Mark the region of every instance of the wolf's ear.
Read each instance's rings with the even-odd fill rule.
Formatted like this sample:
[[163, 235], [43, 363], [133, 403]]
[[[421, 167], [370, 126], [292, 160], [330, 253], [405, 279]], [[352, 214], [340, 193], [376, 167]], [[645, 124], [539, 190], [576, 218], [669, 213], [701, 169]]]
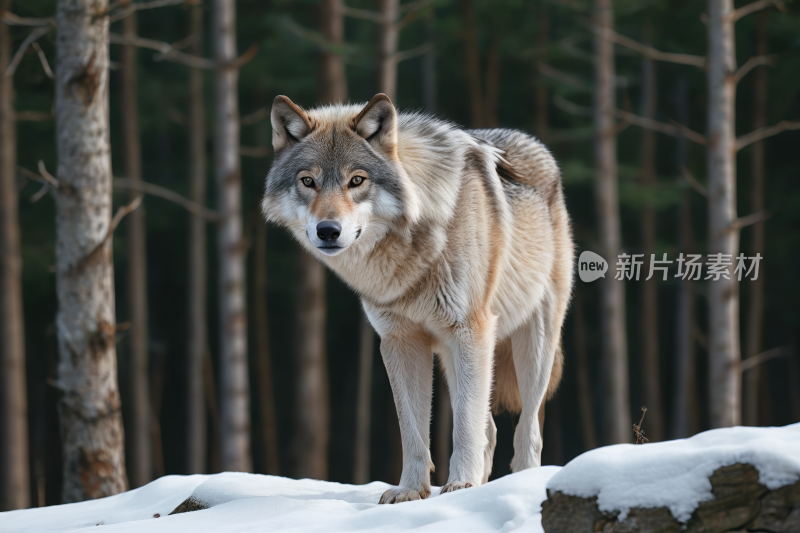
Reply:
[[276, 153], [287, 147], [292, 145], [303, 139], [313, 128], [313, 123], [306, 113], [302, 108], [291, 101], [288, 97], [281, 95], [274, 98], [271, 114], [271, 121], [273, 133], [272, 140], [273, 148]]
[[354, 130], [374, 147], [392, 159], [396, 159], [397, 131], [397, 115], [395, 107], [387, 95], [381, 93], [374, 96], [371, 100], [352, 121], [351, 125]]

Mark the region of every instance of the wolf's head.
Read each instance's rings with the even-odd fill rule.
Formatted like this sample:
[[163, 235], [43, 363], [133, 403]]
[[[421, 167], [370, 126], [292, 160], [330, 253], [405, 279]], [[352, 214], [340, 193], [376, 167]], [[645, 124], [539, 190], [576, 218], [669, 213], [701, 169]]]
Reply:
[[387, 95], [378, 94], [366, 106], [336, 105], [306, 111], [284, 96], [275, 97], [271, 113], [275, 159], [267, 177], [262, 210], [266, 219], [288, 227], [302, 243], [329, 256], [338, 255], [359, 240], [373, 240], [385, 232], [388, 226], [414, 218], [413, 186], [397, 160], [397, 112]]

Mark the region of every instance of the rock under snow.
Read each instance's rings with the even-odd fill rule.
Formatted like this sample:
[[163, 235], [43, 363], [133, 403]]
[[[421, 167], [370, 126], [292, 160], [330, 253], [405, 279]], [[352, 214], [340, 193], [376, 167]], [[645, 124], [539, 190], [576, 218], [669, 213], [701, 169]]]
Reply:
[[709, 431], [688, 439], [641, 445], [616, 445], [590, 451], [572, 461], [548, 482], [548, 499], [543, 505], [543, 526], [547, 533], [565, 533], [575, 531], [638, 531], [642, 532], [754, 530], [780, 532], [800, 532], [800, 424], [779, 428], [729, 428]]

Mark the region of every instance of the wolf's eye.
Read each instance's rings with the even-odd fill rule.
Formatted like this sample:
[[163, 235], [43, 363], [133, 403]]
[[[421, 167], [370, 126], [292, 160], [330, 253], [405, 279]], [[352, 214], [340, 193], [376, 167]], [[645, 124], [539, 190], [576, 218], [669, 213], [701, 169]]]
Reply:
[[314, 179], [310, 177], [303, 177], [301, 180], [304, 186], [308, 187], [309, 188], [313, 188], [315, 184]]
[[350, 181], [350, 187], [356, 187], [360, 186], [363, 182], [365, 178], [362, 176], [358, 176], [358, 175], [353, 177]]

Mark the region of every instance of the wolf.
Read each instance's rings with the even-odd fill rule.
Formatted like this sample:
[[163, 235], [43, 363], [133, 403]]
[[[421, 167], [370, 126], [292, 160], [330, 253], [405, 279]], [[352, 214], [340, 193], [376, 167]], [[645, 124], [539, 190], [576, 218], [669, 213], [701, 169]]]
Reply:
[[505, 129], [463, 130], [450, 123], [421, 113], [399, 113], [387, 95], [377, 94], [367, 105], [332, 105], [306, 110], [284, 96], [275, 97], [271, 113], [275, 158], [266, 179], [262, 210], [266, 220], [286, 227], [307, 251], [325, 264], [358, 294], [367, 317], [380, 338], [380, 351], [390, 380], [401, 431], [403, 463], [400, 485], [383, 493], [380, 503], [394, 503], [427, 498], [431, 493], [430, 473], [434, 471], [429, 448], [434, 354], [444, 369], [453, 407], [453, 447], [445, 493], [487, 483], [491, 470], [497, 432], [491, 412], [518, 412], [511, 471], [541, 466], [543, 406], [560, 382], [563, 365], [559, 338], [572, 287], [574, 248], [558, 165], [539, 141], [521, 132]]

